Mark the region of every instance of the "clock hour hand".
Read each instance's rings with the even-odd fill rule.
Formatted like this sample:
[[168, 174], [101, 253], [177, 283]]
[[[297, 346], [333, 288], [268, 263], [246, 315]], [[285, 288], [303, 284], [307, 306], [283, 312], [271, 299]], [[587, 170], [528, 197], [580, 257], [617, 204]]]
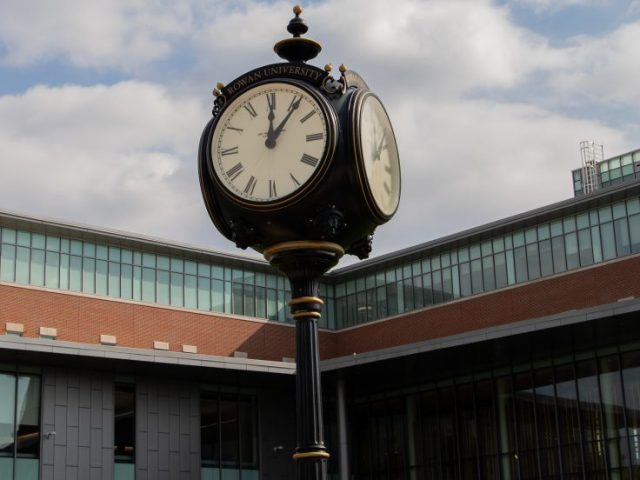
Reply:
[[288, 109], [288, 113], [276, 128], [272, 132], [268, 132], [267, 137], [265, 144], [268, 148], [274, 148], [276, 140], [284, 128], [285, 125], [293, 113], [297, 110], [300, 105], [302, 99], [302, 95], [296, 99], [294, 96], [294, 99], [291, 103]]

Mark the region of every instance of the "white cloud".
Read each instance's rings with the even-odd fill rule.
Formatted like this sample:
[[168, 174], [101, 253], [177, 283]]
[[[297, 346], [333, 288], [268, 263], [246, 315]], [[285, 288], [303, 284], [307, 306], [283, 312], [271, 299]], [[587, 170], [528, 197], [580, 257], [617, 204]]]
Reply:
[[68, 0], [47, 1], [27, 0], [9, 0], [3, 2], [0, 18], [0, 46], [4, 45], [5, 55], [0, 58], [0, 63], [5, 65], [20, 66], [30, 65], [47, 60], [60, 59], [75, 66], [100, 69], [113, 68], [132, 70], [139, 64], [143, 64], [166, 57], [172, 50], [171, 41], [186, 34], [190, 20], [190, 9], [183, 4], [172, 5], [166, 2], [148, 2], [144, 0], [112, 0], [106, 1]]
[[125, 82], [110, 86], [81, 87], [69, 86], [58, 88], [37, 87], [21, 95], [0, 97], [0, 143], [2, 208], [17, 210], [184, 240], [198, 228], [197, 223], [204, 211], [200, 198], [194, 153], [197, 143], [197, 135], [206, 121], [207, 113], [196, 99], [172, 96], [163, 86], [137, 82]]
[[587, 100], [596, 104], [611, 102], [624, 103], [636, 102], [640, 100], [640, 62], [638, 62], [638, 45], [640, 45], [640, 22], [623, 25], [608, 35], [599, 38], [581, 37], [574, 40], [574, 44], [563, 51], [564, 58], [563, 67], [552, 73], [550, 83], [559, 98], [575, 98], [579, 100]]

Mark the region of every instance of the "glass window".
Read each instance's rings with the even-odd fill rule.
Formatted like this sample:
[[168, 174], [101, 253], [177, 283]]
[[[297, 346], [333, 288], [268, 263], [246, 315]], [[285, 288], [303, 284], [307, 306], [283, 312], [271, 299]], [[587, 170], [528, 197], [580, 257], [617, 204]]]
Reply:
[[114, 478], [117, 480], [134, 480], [134, 475], [136, 426], [135, 425], [135, 388], [133, 384], [129, 383], [120, 383], [116, 382], [114, 388]]
[[13, 472], [21, 480], [37, 480], [39, 468], [40, 444], [40, 378], [32, 375], [0, 373], [0, 474], [5, 478], [13, 478]]
[[527, 281], [528, 278], [527, 273], [527, 264], [526, 251], [524, 246], [514, 248], [514, 261], [516, 277], [516, 281], [518, 283]]
[[634, 215], [629, 218], [629, 223], [631, 250], [634, 253], [640, 252], [640, 215]]
[[591, 243], [591, 233], [590, 229], [583, 229], [578, 232], [579, 254], [580, 261], [580, 265], [583, 266], [591, 265], [594, 261], [593, 251]]
[[172, 272], [170, 275], [170, 283], [171, 281], [170, 291], [171, 305], [176, 306], [183, 306], [184, 304], [183, 292], [184, 284], [184, 276], [180, 273], [176, 273]]
[[170, 273], [165, 270], [157, 270], [157, 285], [156, 287], [157, 303], [164, 305], [170, 305]]
[[612, 222], [608, 222], [600, 225], [600, 229], [602, 244], [602, 251], [604, 260], [608, 260], [616, 257], [616, 248], [614, 231]]
[[121, 270], [119, 262], [111, 261], [108, 264], [108, 295], [115, 298], [119, 298], [121, 293], [120, 290]]
[[551, 240], [549, 239], [539, 241], [540, 268], [540, 272], [542, 276], [547, 276], [553, 274], [553, 260]]
[[47, 251], [46, 254], [45, 284], [49, 288], [60, 288], [60, 254], [56, 251]]
[[540, 264], [538, 248], [538, 243], [527, 244], [526, 249], [529, 279], [536, 279], [540, 277]]
[[628, 255], [631, 251], [627, 218], [622, 218], [614, 221], [614, 226], [616, 242], [616, 248], [618, 256]]
[[565, 245], [567, 264], [567, 269], [571, 269], [578, 268], [580, 264], [579, 261], [579, 253], [576, 233], [570, 233], [565, 236]]
[[16, 253], [16, 246], [5, 243], [1, 245], [0, 260], [0, 280], [3, 281], [11, 282], [15, 281]]

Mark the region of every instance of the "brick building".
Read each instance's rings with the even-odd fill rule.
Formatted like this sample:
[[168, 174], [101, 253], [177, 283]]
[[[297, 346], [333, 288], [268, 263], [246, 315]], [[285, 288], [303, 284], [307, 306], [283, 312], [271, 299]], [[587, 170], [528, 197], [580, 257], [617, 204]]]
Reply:
[[[331, 453], [330, 471], [333, 478], [440, 479], [639, 478], [640, 467], [640, 181], [634, 178], [594, 192], [328, 273], [319, 292], [326, 302], [320, 333], [327, 444]], [[0, 375], [0, 479], [277, 479], [294, 477], [294, 325], [287, 315], [288, 284], [264, 262], [123, 233], [0, 212]], [[640, 164], [640, 151], [629, 154]]]

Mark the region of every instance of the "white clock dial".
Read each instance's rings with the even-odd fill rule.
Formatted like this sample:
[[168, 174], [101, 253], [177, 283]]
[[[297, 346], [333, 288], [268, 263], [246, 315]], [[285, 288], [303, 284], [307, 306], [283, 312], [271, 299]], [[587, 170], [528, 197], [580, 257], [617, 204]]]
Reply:
[[375, 95], [367, 93], [362, 101], [359, 119], [359, 135], [355, 135], [359, 144], [356, 149], [360, 154], [366, 184], [375, 205], [386, 219], [395, 213], [400, 199], [400, 170], [398, 150], [392, 126], [388, 116], [381, 102]]
[[323, 169], [333, 136], [327, 114], [317, 99], [304, 89], [292, 84], [281, 82], [263, 84], [243, 93], [224, 109], [218, 121], [211, 142], [211, 159], [215, 174], [227, 191], [243, 200], [264, 204], [269, 204], [303, 191]]

